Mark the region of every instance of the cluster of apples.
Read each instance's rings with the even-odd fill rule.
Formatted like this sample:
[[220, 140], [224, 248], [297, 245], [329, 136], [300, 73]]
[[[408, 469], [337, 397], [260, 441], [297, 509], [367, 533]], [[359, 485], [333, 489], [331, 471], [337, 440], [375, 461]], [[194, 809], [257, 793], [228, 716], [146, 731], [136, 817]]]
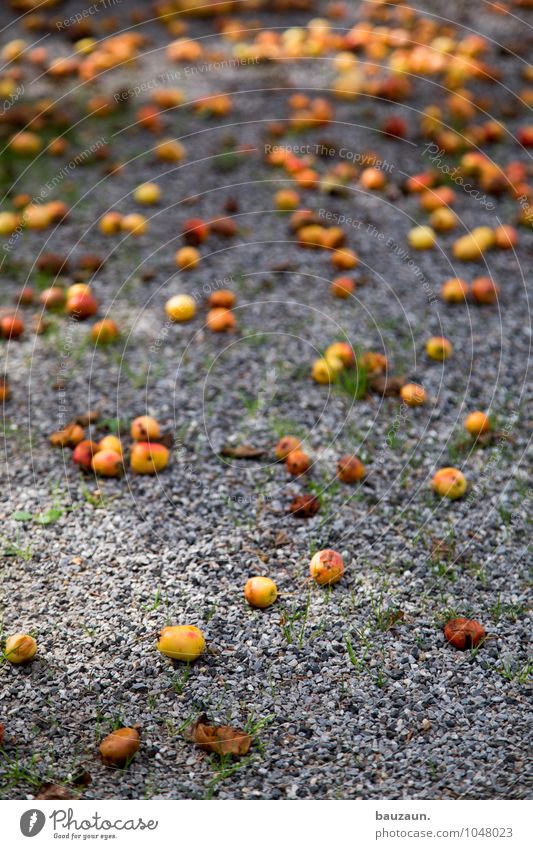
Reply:
[[[105, 436], [97, 442], [86, 438], [84, 427], [75, 420], [62, 430], [51, 435], [50, 440], [54, 446], [73, 449], [72, 460], [83, 472], [91, 472], [100, 477], [112, 478], [121, 476], [124, 471], [124, 451], [122, 441], [118, 436], [111, 434]], [[131, 425], [130, 435], [133, 442], [129, 457], [131, 470], [144, 476], [157, 474], [168, 465], [170, 454], [169, 449], [159, 441], [162, 436], [160, 425], [155, 418], [146, 415], [135, 418]]]
[[[375, 378], [387, 371], [388, 363], [386, 356], [379, 352], [371, 351], [365, 352], [357, 357], [351, 345], [345, 342], [336, 342], [327, 347], [323, 357], [316, 359], [313, 364], [311, 374], [314, 381], [320, 384], [329, 384], [335, 382], [345, 369], [361, 368], [369, 378]], [[409, 406], [416, 407], [424, 404], [426, 400], [426, 394], [424, 388], [419, 384], [408, 382], [398, 388], [401, 399]], [[446, 340], [439, 337], [433, 337], [428, 343], [428, 353], [432, 358], [439, 359], [444, 358], [439, 354], [442, 350], [446, 351], [449, 345], [451, 354], [451, 344]]]
[[[38, 301], [42, 309], [52, 312], [64, 312], [75, 320], [80, 321], [93, 317], [98, 312], [99, 304], [89, 284], [83, 283], [75, 283], [66, 288], [57, 284], [43, 290], [39, 296]], [[3, 316], [0, 320], [0, 335], [7, 339], [17, 339], [25, 332], [25, 321], [20, 317], [18, 309], [15, 313]], [[113, 320], [107, 319], [96, 324], [92, 331], [93, 340], [99, 343], [117, 338], [119, 334], [117, 325]], [[34, 290], [26, 285], [19, 293], [17, 306], [23, 307], [33, 304], [36, 298]], [[35, 325], [35, 330], [41, 333], [44, 324], [40, 318]]]
[[347, 342], [338, 342], [330, 344], [325, 352], [323, 357], [317, 358], [312, 365], [311, 375], [314, 381], [320, 384], [328, 384], [334, 381], [341, 373], [346, 368], [351, 368], [356, 367], [356, 360], [355, 353], [351, 345]]
[[[236, 319], [233, 311], [236, 301], [236, 294], [228, 289], [219, 289], [210, 293], [207, 299], [208, 312], [206, 318], [206, 327], [213, 332], [226, 332], [236, 329]], [[165, 305], [165, 311], [169, 320], [175, 323], [180, 323], [192, 320], [196, 314], [196, 301], [192, 296], [185, 294], [177, 294], [168, 299]]]
[[45, 310], [56, 312], [65, 311], [70, 317], [76, 320], [85, 320], [96, 315], [100, 305], [88, 283], [74, 283], [66, 289], [59, 285], [55, 285], [42, 291], [39, 298], [40, 303]]
[[[288, 473], [293, 476], [298, 477], [308, 472], [311, 466], [311, 459], [308, 453], [302, 449], [302, 442], [297, 436], [286, 435], [278, 441], [275, 447], [275, 455], [278, 460], [285, 462]], [[337, 475], [340, 480], [346, 483], [357, 483], [364, 479], [366, 472], [365, 466], [356, 455], [344, 455], [337, 461]]]
[[442, 286], [440, 292], [442, 300], [450, 304], [463, 303], [470, 298], [476, 305], [490, 305], [497, 302], [500, 290], [498, 285], [489, 276], [481, 276], [473, 279], [471, 284], [461, 278], [451, 278], [445, 281]]
[[[37, 203], [32, 200], [29, 195], [16, 195], [12, 202], [17, 211], [0, 211], [0, 236], [10, 236], [17, 231], [27, 230], [42, 230], [61, 222], [65, 219], [69, 211], [68, 206], [62, 201], [56, 200], [43, 203]], [[33, 136], [33, 133], [20, 133], [16, 138], [20, 140], [18, 146], [14, 144], [14, 138], [9, 146], [17, 152], [24, 146], [21, 136]], [[30, 149], [26, 152], [33, 155], [34, 151]]]
[[[302, 248], [317, 250], [330, 250], [330, 263], [337, 270], [350, 270], [356, 268], [359, 262], [357, 254], [354, 250], [345, 246], [346, 235], [342, 227], [336, 225], [326, 226], [314, 212], [306, 208], [298, 208], [300, 204], [300, 195], [292, 189], [281, 189], [275, 195], [274, 199], [275, 207], [281, 212], [292, 212], [289, 221], [290, 231], [295, 234], [298, 243]], [[314, 185], [308, 188], [316, 188]]]
[[[55, 283], [42, 291], [37, 298], [35, 290], [29, 286], [23, 287], [17, 295], [17, 308], [14, 314], [10, 312], [0, 318], [0, 337], [7, 339], [17, 339], [22, 336], [26, 328], [26, 323], [20, 316], [19, 308], [27, 307], [38, 303], [42, 310], [52, 313], [62, 313], [77, 321], [83, 321], [95, 316], [99, 309], [99, 303], [90, 285], [85, 283], [75, 283], [67, 287]], [[105, 345], [116, 341], [120, 336], [120, 329], [113, 319], [107, 318], [95, 322], [89, 334], [96, 345]], [[33, 327], [34, 332], [41, 333], [47, 329], [48, 323], [41, 315], [34, 316]]]
[[[445, 467], [438, 470], [433, 477], [432, 482], [432, 486], [435, 493], [443, 497], [453, 500], [461, 498], [467, 490], [468, 484], [467, 480], [463, 473], [458, 469], [454, 467]], [[488, 415], [481, 411], [477, 410], [468, 414], [464, 422], [464, 427], [468, 434], [476, 441], [490, 438], [492, 427], [490, 419]]]
[[[436, 243], [438, 231], [447, 232], [456, 228], [459, 224], [459, 219], [451, 207], [455, 204], [457, 196], [455, 191], [447, 185], [433, 187], [438, 178], [429, 170], [408, 179], [406, 186], [407, 191], [411, 193], [419, 193], [421, 209], [430, 213], [429, 224], [416, 226], [409, 231], [408, 240], [411, 247], [417, 250], [431, 249]], [[461, 261], [478, 261], [489, 249], [512, 250], [518, 243], [518, 234], [513, 226], [504, 224], [497, 227], [479, 226], [457, 239], [453, 244], [452, 251], [455, 258]]]

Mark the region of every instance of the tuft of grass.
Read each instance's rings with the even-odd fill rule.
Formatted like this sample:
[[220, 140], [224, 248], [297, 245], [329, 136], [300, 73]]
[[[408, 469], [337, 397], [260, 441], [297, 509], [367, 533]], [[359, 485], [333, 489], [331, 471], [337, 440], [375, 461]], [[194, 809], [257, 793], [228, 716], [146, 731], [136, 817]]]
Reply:
[[343, 369], [336, 378], [335, 384], [341, 393], [347, 394], [351, 398], [355, 400], [361, 400], [368, 394], [368, 371], [359, 364], [356, 368]]
[[352, 643], [351, 639], [349, 635], [345, 635], [345, 642], [349, 658], [357, 673], [360, 674], [366, 664], [369, 650], [368, 645], [365, 645], [362, 655], [358, 657]]
[[15, 787], [19, 788], [22, 785], [26, 785], [32, 788], [39, 788], [43, 782], [43, 777], [36, 771], [37, 760], [37, 756], [33, 755], [30, 759], [27, 765], [21, 761], [17, 753], [11, 756], [0, 746], [0, 791], [6, 791]]
[[157, 587], [154, 595], [154, 599], [151, 605], [145, 604], [141, 604], [140, 608], [146, 612], [152, 612], [158, 609], [158, 608], [162, 602], [162, 596], [160, 587]]
[[7, 557], [20, 557], [23, 561], [28, 562], [33, 557], [31, 546], [28, 544], [24, 546], [20, 544], [20, 538], [18, 534], [15, 541], [11, 541], [4, 537], [0, 537], [0, 543], [3, 547], [3, 555]]
[[513, 622], [514, 622], [521, 618], [525, 615], [526, 609], [524, 605], [522, 604], [511, 602], [502, 602], [500, 593], [499, 593], [496, 601], [489, 609], [492, 618], [495, 623], [499, 622], [501, 618], [506, 618]]
[[385, 607], [383, 603], [383, 590], [378, 599], [371, 600], [371, 608], [375, 626], [381, 631], [385, 632], [391, 629], [396, 624], [403, 619], [403, 611], [396, 607], [390, 606]]
[[187, 682], [190, 676], [191, 672], [190, 664], [188, 662], [181, 672], [176, 673], [172, 680], [172, 686], [177, 695], [182, 695], [184, 691]]
[[528, 662], [520, 666], [514, 665], [507, 661], [497, 670], [503, 678], [509, 682], [524, 685], [528, 684], [533, 674], [533, 662]]
[[309, 586], [306, 603], [304, 608], [300, 608], [286, 609], [281, 613], [280, 620], [283, 635], [288, 644], [296, 643], [302, 648], [308, 617], [310, 605], [310, 594], [311, 590]]

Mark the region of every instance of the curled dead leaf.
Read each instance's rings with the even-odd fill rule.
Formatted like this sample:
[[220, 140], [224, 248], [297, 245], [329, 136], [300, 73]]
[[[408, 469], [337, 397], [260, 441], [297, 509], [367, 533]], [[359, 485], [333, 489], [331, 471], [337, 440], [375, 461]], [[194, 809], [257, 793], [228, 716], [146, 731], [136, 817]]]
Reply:
[[3, 724], [1, 722], [0, 724], [0, 747], [3, 743], [5, 731], [5, 728]]
[[92, 777], [90, 773], [86, 770], [80, 768], [80, 771], [73, 775], [72, 784], [79, 787], [88, 786], [92, 783]]
[[63, 255], [50, 252], [45, 252], [40, 255], [37, 261], [37, 266], [40, 271], [51, 274], [59, 274], [62, 272], [66, 272], [68, 268], [68, 258]]
[[46, 783], [41, 785], [34, 797], [35, 799], [46, 800], [70, 800], [79, 798], [76, 794], [73, 794], [71, 790], [63, 785], [60, 785], [52, 783]]
[[158, 442], [163, 445], [170, 450], [174, 449], [175, 441], [175, 435], [171, 432], [162, 434], [158, 439]]
[[310, 494], [302, 494], [294, 497], [289, 507], [289, 512], [297, 518], [309, 518], [315, 515], [320, 509], [320, 501], [314, 496]]
[[404, 619], [404, 611], [400, 609], [396, 610], [389, 611], [387, 624], [388, 628], [392, 628], [396, 624]]
[[370, 389], [380, 395], [387, 397], [391, 397], [399, 395], [401, 389], [405, 382], [404, 376], [388, 376], [381, 374], [372, 379], [370, 382]]
[[204, 751], [221, 755], [231, 755], [235, 757], [247, 755], [252, 743], [252, 737], [241, 729], [228, 726], [217, 726], [209, 725], [207, 715], [202, 714], [189, 730], [189, 738]]
[[86, 427], [99, 421], [101, 415], [99, 410], [95, 409], [96, 410], [89, 410], [86, 414], [81, 414], [75, 418], [75, 422], [81, 426]]
[[229, 445], [224, 445], [219, 454], [223, 456], [239, 459], [256, 459], [263, 456], [265, 454], [265, 450], [256, 448], [246, 444], [234, 447]]

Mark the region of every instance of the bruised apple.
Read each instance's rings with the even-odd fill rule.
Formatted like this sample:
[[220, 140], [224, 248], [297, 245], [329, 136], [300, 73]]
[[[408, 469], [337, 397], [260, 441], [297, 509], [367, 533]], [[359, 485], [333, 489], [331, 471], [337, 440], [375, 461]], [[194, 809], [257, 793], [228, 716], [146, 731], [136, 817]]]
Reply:
[[426, 352], [431, 359], [439, 361], [443, 361], [450, 357], [453, 352], [452, 345], [449, 340], [444, 337], [438, 337], [436, 336], [429, 339], [426, 344]]
[[328, 549], [316, 552], [310, 562], [310, 576], [319, 585], [333, 584], [340, 581], [345, 571], [344, 563], [341, 555], [334, 550]]
[[337, 463], [337, 475], [340, 480], [346, 483], [354, 483], [358, 482], [364, 478], [366, 473], [365, 467], [361, 460], [356, 455], [345, 455], [340, 458]]
[[290, 453], [299, 449], [301, 442], [301, 440], [294, 436], [286, 435], [279, 440], [275, 448], [275, 455], [278, 460], [285, 460]]
[[92, 470], [98, 475], [104, 477], [118, 477], [122, 474], [123, 468], [123, 460], [121, 454], [109, 449], [98, 450], [92, 459], [91, 466]]
[[310, 459], [307, 453], [297, 448], [289, 453], [286, 458], [286, 464], [289, 475], [298, 476], [307, 472], [310, 467], [311, 463]]
[[131, 436], [134, 441], [146, 441], [157, 440], [161, 434], [161, 430], [159, 424], [156, 419], [147, 415], [138, 417], [131, 423]]
[[99, 446], [94, 442], [90, 440], [82, 440], [75, 448], [73, 452], [72, 458], [75, 464], [77, 464], [83, 471], [89, 471], [92, 466], [92, 461], [94, 454], [98, 452]]
[[193, 661], [203, 653], [206, 647], [205, 639], [200, 629], [192, 625], [180, 625], [178, 626], [166, 626], [160, 633], [157, 649], [164, 655], [173, 659], [184, 661]]
[[459, 650], [471, 649], [476, 647], [485, 639], [486, 633], [484, 627], [476, 620], [470, 620], [466, 618], [461, 617], [450, 620], [446, 624], [444, 630], [446, 641]]

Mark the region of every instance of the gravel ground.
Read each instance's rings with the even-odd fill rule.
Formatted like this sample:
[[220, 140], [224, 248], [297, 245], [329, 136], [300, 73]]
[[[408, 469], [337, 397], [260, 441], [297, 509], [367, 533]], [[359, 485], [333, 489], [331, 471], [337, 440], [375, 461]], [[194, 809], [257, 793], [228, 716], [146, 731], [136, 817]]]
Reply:
[[[146, 96], [133, 97], [111, 117], [79, 122], [73, 133], [73, 153], [104, 137], [124, 171], [109, 178], [101, 161], [73, 169], [53, 193], [73, 206], [68, 221], [53, 230], [24, 232], [8, 254], [2, 273], [2, 303], [9, 306], [23, 283], [42, 284], [33, 262], [42, 250], [107, 258], [92, 282], [103, 309], [125, 332], [117, 347], [95, 350], [87, 341], [88, 325], [57, 317], [48, 333], [2, 344], [13, 395], [3, 412], [3, 483], [0, 495], [3, 633], [32, 632], [40, 644], [37, 659], [26, 668], [1, 663], [0, 719], [7, 729], [0, 767], [3, 798], [29, 798], [43, 781], [67, 782], [83, 768], [93, 777], [82, 798], [408, 798], [526, 798], [530, 789], [527, 767], [529, 606], [527, 533], [531, 502], [527, 376], [531, 337], [527, 282], [531, 280], [533, 232], [520, 227], [517, 251], [494, 251], [475, 264], [453, 261], [451, 248], [458, 231], [439, 236], [437, 250], [416, 253], [407, 248], [408, 229], [427, 220], [415, 196], [402, 193], [405, 177], [430, 167], [418, 129], [421, 109], [443, 97], [435, 81], [418, 80], [408, 103], [333, 100], [335, 119], [327, 126], [284, 137], [281, 144], [328, 144], [355, 154], [373, 149], [386, 165], [387, 189], [368, 193], [353, 183], [344, 197], [304, 191], [303, 206], [355, 219], [344, 231], [360, 258], [355, 296], [343, 302], [328, 295], [331, 267], [327, 252], [304, 251], [288, 233], [287, 220], [273, 209], [273, 193], [289, 181], [264, 163], [267, 124], [288, 119], [291, 90], [321, 94], [335, 76], [330, 58], [198, 72], [175, 81], [190, 100], [209, 92], [232, 91], [233, 111], [223, 119], [205, 119], [187, 110], [165, 116], [165, 132], [182, 138], [188, 153], [184, 166], [163, 166], [149, 152], [155, 136], [132, 124]], [[172, 464], [160, 475], [99, 482], [102, 500], [94, 504], [95, 480], [81, 477], [66, 452], [49, 447], [48, 437], [63, 421], [97, 406], [108, 426], [149, 412], [177, 439]], [[520, 75], [528, 11], [513, 7], [515, 17], [460, 11], [462, 3], [447, 3], [450, 19], [492, 39], [487, 60], [502, 73], [496, 86], [476, 81], [471, 87], [488, 99], [487, 118], [505, 121], [509, 134], [487, 152], [501, 166], [530, 156], [512, 137], [528, 116], [513, 94], [526, 86]], [[397, 398], [361, 398], [311, 382], [310, 364], [329, 343], [345, 335], [361, 349], [386, 352], [393, 372], [424, 383], [428, 405], [404, 411]], [[250, 756], [229, 767], [195, 749], [183, 732], [202, 710], [213, 720], [250, 727], [257, 736]], [[173, 259], [185, 217], [217, 218], [232, 199], [238, 202], [236, 239], [209, 238], [195, 271], [179, 275]], [[150, 178], [164, 191], [161, 205], [149, 209], [150, 233], [138, 239], [104, 237], [93, 224], [108, 209], [139, 210], [129, 193]], [[150, 43], [136, 67], [108, 74], [96, 89], [109, 92], [178, 68], [163, 58], [168, 36], [159, 23], [144, 24]], [[209, 651], [186, 671], [155, 651], [156, 634], [167, 623], [192, 623], [204, 630]], [[502, 285], [497, 307], [445, 306], [437, 297], [443, 279], [489, 273]], [[109, 770], [97, 760], [98, 742], [117, 724], [141, 724], [142, 748], [128, 770]], [[456, 210], [465, 228], [515, 222], [517, 207], [508, 195], [494, 196], [492, 212], [458, 188]], [[217, 335], [205, 330], [204, 294], [222, 285], [237, 292], [237, 332]], [[314, 460], [308, 480], [290, 480], [283, 465], [272, 462], [272, 445], [286, 432], [301, 435]], [[483, 623], [489, 637], [478, 652], [459, 652], [446, 645], [441, 626], [453, 615], [471, 615]], [[346, 557], [346, 576], [329, 590], [307, 584], [310, 552], [333, 547]], [[428, 484], [437, 468], [458, 465], [471, 483], [468, 496], [454, 503], [434, 497]], [[245, 604], [241, 588], [252, 574], [268, 574], [276, 581], [281, 598], [269, 611], [254, 611]], [[473, 447], [461, 434], [467, 411], [490, 408], [499, 432], [490, 445]], [[25, 174], [19, 165], [15, 192], [37, 193], [70, 159], [40, 158]], [[198, 298], [198, 316], [186, 325], [166, 325], [163, 307], [169, 295], [183, 290]], [[368, 478], [355, 489], [335, 480], [336, 458], [356, 452], [367, 465]], [[314, 518], [299, 521], [286, 514], [291, 495], [311, 489], [320, 493], [322, 508]], [[218, 453], [225, 442], [265, 447], [267, 460], [224, 460]], [[455, 355], [443, 365], [426, 359], [424, 343], [434, 333], [451, 339]], [[408, 121], [409, 139], [393, 140], [377, 130], [392, 111]], [[75, 116], [86, 95], [65, 81], [53, 93]], [[306, 22], [311, 15], [254, 14], [268, 28]], [[211, 21], [195, 21], [189, 31], [226, 50]], [[55, 521], [42, 525], [12, 518], [20, 510], [38, 515], [53, 509]], [[25, 32], [3, 8], [3, 43]], [[212, 158], [234, 143], [252, 147], [221, 164]], [[67, 40], [57, 30], [47, 37], [51, 53], [66, 53]], [[30, 98], [51, 93], [44, 78], [27, 87]], [[60, 18], [82, 8], [81, 4], [63, 3]], [[117, 6], [111, 13], [127, 25], [129, 12]], [[350, 5], [343, 27], [354, 24], [358, 12]], [[65, 382], [65, 413], [57, 390]], [[314, 14], [325, 14], [327, 4], [316, 2]]]

